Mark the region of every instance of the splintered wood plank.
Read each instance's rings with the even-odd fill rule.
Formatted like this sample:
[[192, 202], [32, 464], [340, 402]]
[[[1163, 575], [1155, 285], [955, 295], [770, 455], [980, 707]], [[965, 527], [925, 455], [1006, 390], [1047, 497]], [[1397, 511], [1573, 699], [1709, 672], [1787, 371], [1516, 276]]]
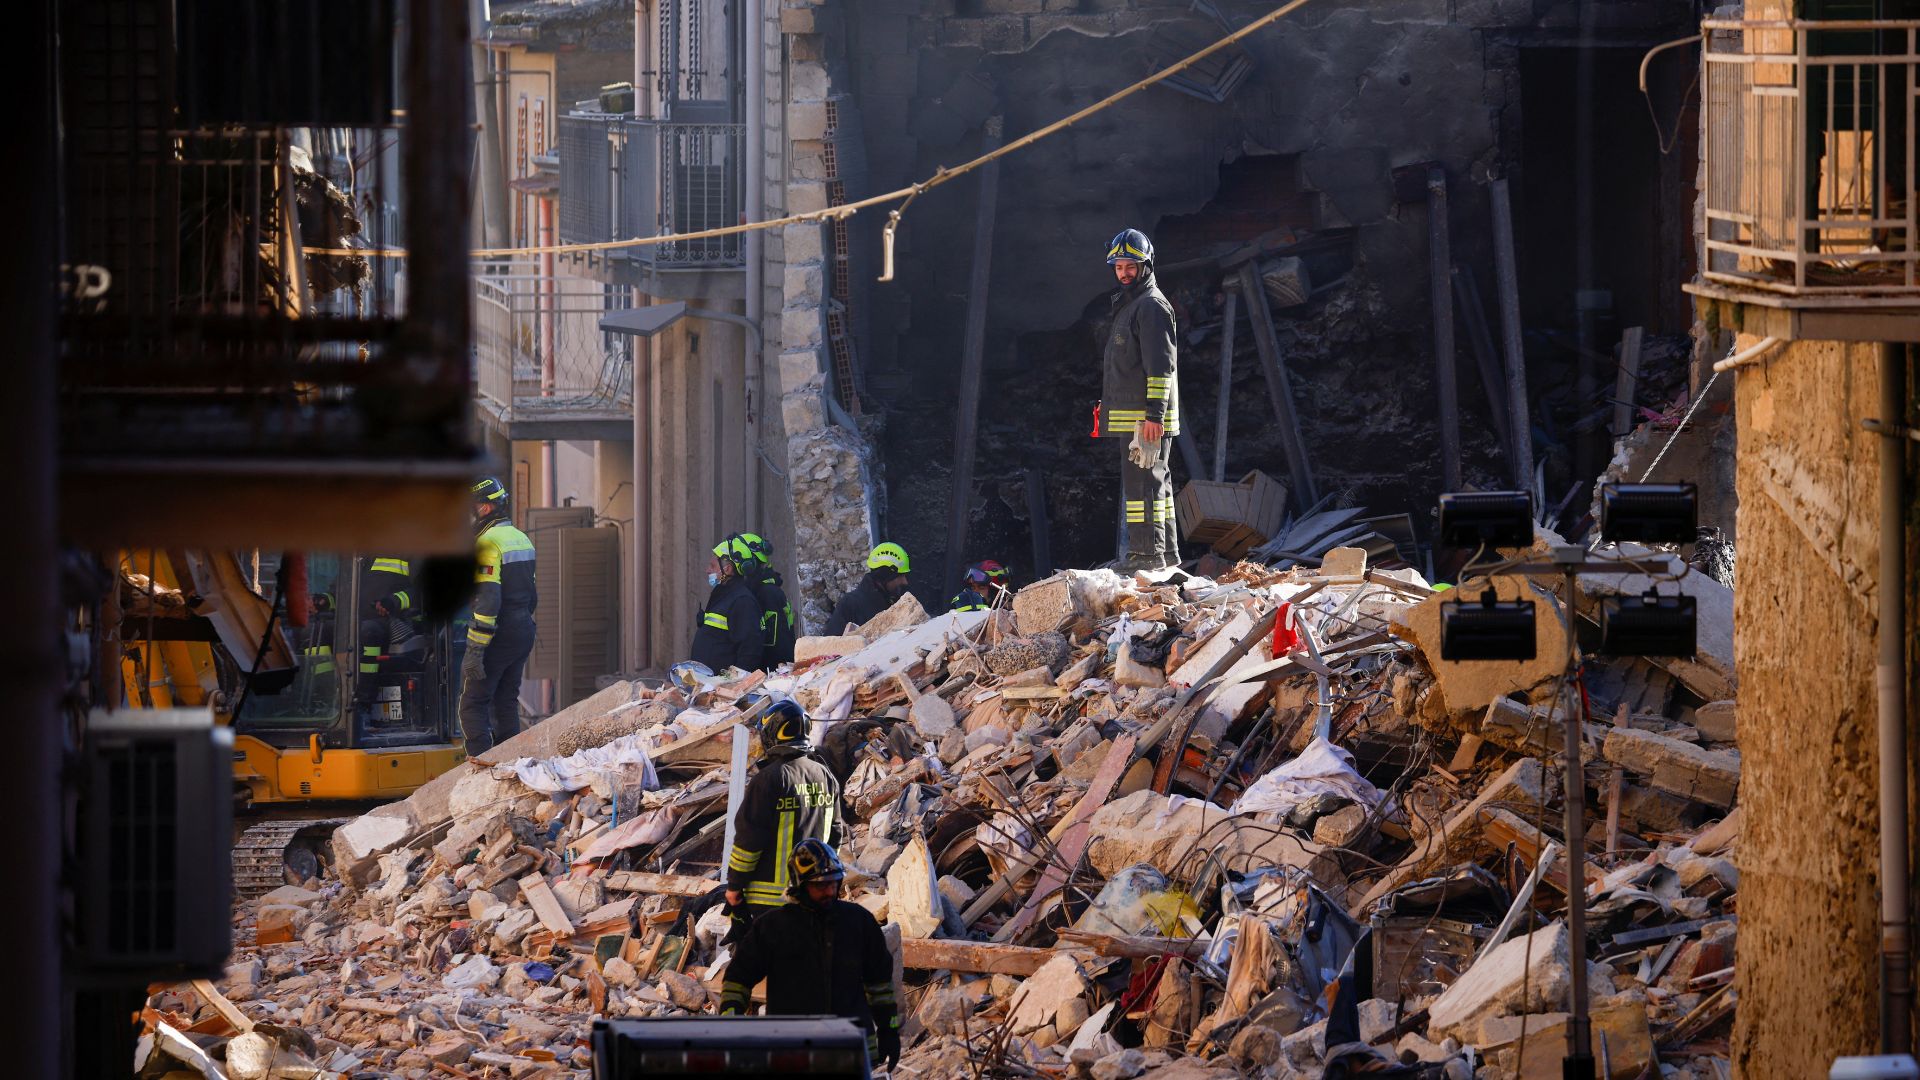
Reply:
[[518, 883], [522, 892], [526, 897], [543, 926], [556, 935], [568, 937], [574, 933], [574, 927], [543, 876], [536, 873], [519, 879]]
[[1023, 977], [1030, 976], [1059, 953], [1051, 949], [1031, 948], [1002, 943], [966, 941], [951, 939], [924, 939], [904, 938], [901, 943], [901, 954], [904, 967], [919, 970], [946, 970], [965, 973], [1000, 974]]
[[1106, 802], [1131, 760], [1137, 739], [1132, 732], [1118, 737], [1101, 763], [1085, 795], [1076, 803], [1066, 830], [1057, 846], [1058, 860], [1046, 864], [1037, 885], [1017, 914], [995, 934], [994, 941], [1011, 941], [1033, 923], [1043, 902], [1064, 885], [1069, 875], [1078, 865], [1089, 843], [1090, 819]]
[[683, 897], [702, 896], [719, 885], [717, 881], [688, 875], [631, 871], [614, 871], [605, 875], [605, 886], [611, 890]]
[[192, 980], [191, 987], [230, 1024], [240, 1032], [248, 1032], [253, 1030], [255, 1023], [230, 1000], [217, 989], [209, 979]]

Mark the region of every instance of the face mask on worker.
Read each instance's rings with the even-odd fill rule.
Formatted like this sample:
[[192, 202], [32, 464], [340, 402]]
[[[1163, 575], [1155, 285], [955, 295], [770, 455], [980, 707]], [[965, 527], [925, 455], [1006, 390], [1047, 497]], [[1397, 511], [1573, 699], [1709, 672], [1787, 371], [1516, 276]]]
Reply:
[[716, 572], [709, 572], [707, 576], [707, 582], [710, 588], [717, 587], [721, 580], [720, 574]]

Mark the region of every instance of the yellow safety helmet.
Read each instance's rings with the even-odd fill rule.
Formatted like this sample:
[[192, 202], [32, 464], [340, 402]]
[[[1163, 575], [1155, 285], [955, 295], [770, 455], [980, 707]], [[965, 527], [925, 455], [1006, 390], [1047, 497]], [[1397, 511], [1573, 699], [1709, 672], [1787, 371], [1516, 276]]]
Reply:
[[908, 554], [897, 543], [885, 542], [873, 548], [866, 562], [867, 567], [871, 569], [890, 569], [900, 574], [910, 573], [910, 562]]

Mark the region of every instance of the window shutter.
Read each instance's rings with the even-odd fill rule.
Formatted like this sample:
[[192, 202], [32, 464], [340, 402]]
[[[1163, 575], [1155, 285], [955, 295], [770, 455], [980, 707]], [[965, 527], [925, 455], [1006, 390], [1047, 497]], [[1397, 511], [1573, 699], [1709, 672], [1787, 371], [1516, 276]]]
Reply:
[[591, 527], [593, 518], [592, 508], [581, 507], [527, 507], [524, 528], [536, 550], [536, 583], [538, 599], [535, 615], [537, 629], [536, 640], [525, 671], [526, 679], [557, 679], [560, 674], [561, 642], [565, 625], [561, 603], [564, 548], [562, 538], [565, 530]]
[[620, 535], [615, 528], [573, 528], [560, 531], [559, 660], [556, 707], [564, 708], [595, 693], [597, 677], [620, 670], [618, 651]]

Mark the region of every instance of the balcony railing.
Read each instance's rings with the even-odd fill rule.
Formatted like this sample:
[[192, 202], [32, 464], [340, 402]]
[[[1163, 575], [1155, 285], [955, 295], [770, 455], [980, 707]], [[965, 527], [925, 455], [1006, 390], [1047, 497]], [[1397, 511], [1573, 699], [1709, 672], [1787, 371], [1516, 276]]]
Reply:
[[622, 437], [629, 433], [632, 393], [632, 365], [628, 338], [601, 333], [597, 320], [609, 310], [606, 287], [595, 280], [527, 272], [489, 274], [475, 278], [474, 325], [477, 388], [485, 417], [512, 439]]
[[1920, 300], [1920, 230], [1916, 230], [1916, 69], [1920, 67], [1920, 21], [1709, 20], [1703, 63], [1705, 224], [1700, 263], [1703, 282], [1773, 295], [1776, 302], [1841, 307], [1909, 306]]
[[[578, 113], [560, 120], [561, 189], [560, 230], [562, 242], [599, 242], [621, 238], [683, 235], [738, 224], [743, 210], [744, 124], [675, 123]], [[741, 236], [731, 235], [620, 249], [610, 254], [652, 269], [668, 270], [737, 268], [743, 265]]]

